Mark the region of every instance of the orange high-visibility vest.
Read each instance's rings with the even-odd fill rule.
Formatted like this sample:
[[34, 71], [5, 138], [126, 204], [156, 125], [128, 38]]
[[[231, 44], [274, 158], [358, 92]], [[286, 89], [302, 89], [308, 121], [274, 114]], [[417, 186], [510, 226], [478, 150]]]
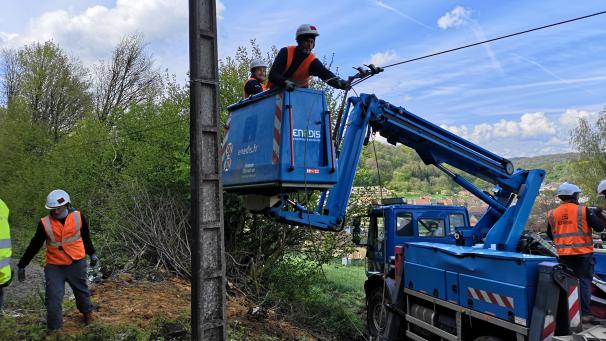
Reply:
[[592, 232], [587, 223], [586, 210], [584, 206], [571, 203], [565, 203], [548, 212], [548, 220], [551, 227], [555, 246], [559, 256], [588, 254], [593, 252], [593, 243]]
[[46, 260], [46, 264], [63, 265], [69, 265], [78, 260], [85, 258], [85, 249], [80, 232], [82, 224], [82, 219], [79, 211], [70, 211], [67, 216], [64, 224], [50, 215], [41, 218], [47, 237]]
[[[252, 95], [248, 93], [247, 94], [245, 87], [246, 89], [246, 83], [247, 85], [248, 81], [254, 80], [258, 80], [256, 78], [252, 77], [250, 77], [244, 85], [243, 90], [244, 98], [247, 98]], [[262, 83], [264, 82], [259, 81], [260, 85], [261, 85], [262, 91], [266, 91], [268, 88], [267, 86]]]
[[[287, 78], [287, 79], [296, 83], [298, 87], [302, 87], [306, 88], [309, 87], [310, 74], [309, 71], [311, 63], [316, 59], [315, 55], [313, 53], [309, 53], [309, 54], [301, 63], [293, 73], [292, 75]], [[292, 64], [293, 59], [295, 54], [295, 50], [297, 46], [287, 46], [287, 63], [284, 70], [281, 72], [283, 76], [289, 69]], [[268, 87], [273, 86], [269, 82]]]

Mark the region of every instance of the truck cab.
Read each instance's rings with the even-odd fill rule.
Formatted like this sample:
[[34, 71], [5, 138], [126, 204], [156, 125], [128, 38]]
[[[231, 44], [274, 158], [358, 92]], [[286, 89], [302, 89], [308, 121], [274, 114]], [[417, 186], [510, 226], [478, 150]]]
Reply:
[[396, 245], [403, 245], [407, 242], [415, 242], [420, 241], [453, 244], [457, 243], [454, 237], [455, 232], [471, 228], [469, 221], [469, 216], [466, 208], [461, 206], [431, 205], [417, 205], [407, 204], [404, 199], [384, 199], [381, 205], [371, 206], [368, 211], [368, 215], [361, 217], [360, 228], [368, 235], [365, 243], [367, 250], [367, 276], [383, 273], [386, 265], [393, 264], [394, 258], [394, 250]]

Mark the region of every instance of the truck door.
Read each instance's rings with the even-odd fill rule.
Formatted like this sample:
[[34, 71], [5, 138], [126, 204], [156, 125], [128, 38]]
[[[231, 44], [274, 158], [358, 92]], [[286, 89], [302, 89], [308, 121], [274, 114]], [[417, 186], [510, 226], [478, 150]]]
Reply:
[[443, 243], [445, 238], [448, 234], [448, 233], [445, 221], [445, 215], [443, 212], [435, 211], [430, 211], [426, 212], [422, 212], [418, 214], [416, 219], [418, 232], [419, 240], [429, 242], [436, 242]]
[[385, 231], [384, 218], [382, 212], [372, 212], [369, 218], [367, 253], [368, 273], [382, 273], [384, 269], [385, 257]]
[[449, 228], [447, 234], [451, 234], [455, 233], [456, 229], [459, 228], [469, 228], [469, 223], [466, 218], [464, 214], [461, 212], [457, 212], [455, 213], [450, 213], [448, 217], [449, 224]]

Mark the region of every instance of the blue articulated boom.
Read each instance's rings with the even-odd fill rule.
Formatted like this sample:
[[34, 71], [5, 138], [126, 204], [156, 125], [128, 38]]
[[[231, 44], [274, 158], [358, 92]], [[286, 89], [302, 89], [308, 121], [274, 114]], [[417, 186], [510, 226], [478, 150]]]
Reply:
[[[514, 251], [522, 234], [531, 209], [545, 174], [543, 170], [514, 170], [511, 162], [468, 141], [399, 107], [378, 99], [374, 95], [362, 94], [358, 97], [350, 97], [340, 125], [336, 140], [338, 180], [333, 188], [322, 193], [317, 207], [313, 212], [282, 194], [279, 202], [267, 211], [269, 216], [279, 221], [295, 225], [307, 226], [322, 230], [336, 230], [342, 225], [345, 218], [346, 210], [362, 148], [368, 140], [370, 134], [377, 132], [392, 144], [401, 143], [415, 150], [426, 165], [434, 165], [452, 178], [452, 180], [488, 204], [489, 209], [471, 231], [464, 231], [459, 237], [462, 245], [470, 245], [485, 238], [484, 247], [507, 251]], [[485, 193], [465, 178], [451, 171], [452, 167], [496, 185], [494, 194]]]

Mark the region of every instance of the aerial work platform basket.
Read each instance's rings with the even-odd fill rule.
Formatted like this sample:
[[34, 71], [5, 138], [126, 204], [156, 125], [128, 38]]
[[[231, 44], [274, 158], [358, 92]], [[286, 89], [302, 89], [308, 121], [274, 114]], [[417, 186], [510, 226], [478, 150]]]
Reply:
[[231, 192], [273, 195], [286, 192], [319, 189], [323, 190], [331, 188], [338, 180], [338, 171], [335, 156], [335, 148], [331, 136], [331, 118], [323, 91], [310, 89], [297, 89], [291, 92], [281, 91], [268, 91], [254, 96], [228, 107], [230, 114], [227, 122], [222, 151], [222, 172], [224, 189]]

